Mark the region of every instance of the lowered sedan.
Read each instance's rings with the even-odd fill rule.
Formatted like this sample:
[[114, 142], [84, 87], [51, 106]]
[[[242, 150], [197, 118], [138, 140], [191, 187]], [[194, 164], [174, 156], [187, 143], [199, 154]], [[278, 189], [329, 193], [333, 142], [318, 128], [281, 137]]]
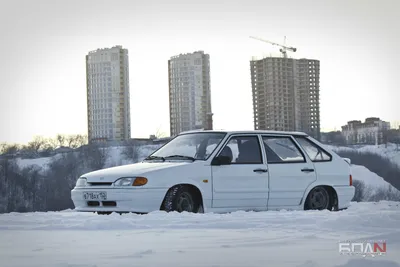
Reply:
[[223, 131], [203, 131], [199, 130], [180, 134], [146, 158], [143, 162], [100, 170], [84, 174], [78, 179], [75, 188], [70, 192], [76, 211], [101, 212], [124, 212], [147, 213], [155, 210], [198, 212], [228, 212], [240, 210], [249, 210], [260, 211], [285, 209], [296, 210], [321, 209], [336, 210], [348, 208], [355, 192], [348, 159], [344, 159], [305, 133], [294, 132], [244, 131], [229, 132]]

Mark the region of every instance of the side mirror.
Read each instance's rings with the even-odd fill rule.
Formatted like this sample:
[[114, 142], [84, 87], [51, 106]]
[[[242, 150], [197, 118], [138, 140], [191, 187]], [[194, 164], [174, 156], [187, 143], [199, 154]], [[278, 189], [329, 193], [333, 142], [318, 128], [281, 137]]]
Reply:
[[221, 155], [217, 157], [216, 157], [212, 160], [211, 165], [215, 166], [226, 165], [230, 165], [231, 163], [231, 158], [227, 156], [223, 156]]

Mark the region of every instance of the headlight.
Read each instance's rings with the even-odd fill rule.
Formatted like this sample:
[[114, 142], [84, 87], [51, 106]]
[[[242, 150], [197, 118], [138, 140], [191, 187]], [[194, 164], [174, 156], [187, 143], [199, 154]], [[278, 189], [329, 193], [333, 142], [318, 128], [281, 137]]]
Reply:
[[76, 183], [76, 187], [85, 187], [87, 183], [87, 179], [85, 178], [79, 178]]
[[141, 186], [147, 184], [147, 178], [143, 177], [133, 177], [131, 178], [121, 178], [114, 182], [114, 185], [117, 186]]

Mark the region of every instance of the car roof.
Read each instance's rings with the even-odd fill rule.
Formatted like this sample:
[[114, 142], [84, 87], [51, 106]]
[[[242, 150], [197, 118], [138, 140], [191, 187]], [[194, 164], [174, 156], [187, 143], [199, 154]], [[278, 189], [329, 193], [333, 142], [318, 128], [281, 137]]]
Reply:
[[281, 131], [261, 130], [246, 130], [236, 131], [216, 130], [204, 130], [198, 129], [200, 130], [194, 130], [182, 132], [178, 135], [192, 133], [218, 133], [237, 134], [276, 134], [283, 135], [302, 136], [307, 136], [309, 135], [303, 132], [289, 131]]

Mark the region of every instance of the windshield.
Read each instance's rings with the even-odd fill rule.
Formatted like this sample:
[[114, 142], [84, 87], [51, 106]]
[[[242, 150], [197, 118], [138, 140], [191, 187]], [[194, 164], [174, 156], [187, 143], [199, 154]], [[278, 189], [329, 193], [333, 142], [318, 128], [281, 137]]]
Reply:
[[195, 133], [185, 134], [179, 135], [155, 152], [148, 157], [147, 160], [154, 159], [178, 159], [207, 160], [209, 156], [213, 153], [215, 149], [225, 137], [226, 133], [220, 132], [208, 132], [204, 133]]

